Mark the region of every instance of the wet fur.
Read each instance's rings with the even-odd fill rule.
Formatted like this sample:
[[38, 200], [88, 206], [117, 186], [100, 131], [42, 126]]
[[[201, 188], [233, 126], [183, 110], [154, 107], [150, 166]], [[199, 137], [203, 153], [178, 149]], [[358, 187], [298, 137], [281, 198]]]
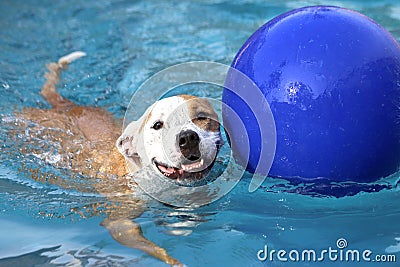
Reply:
[[[49, 63], [47, 67], [48, 71], [45, 75], [46, 81], [42, 88], [41, 93], [53, 108], [48, 109], [26, 108], [21, 112], [15, 114], [22, 130], [29, 125], [31, 138], [41, 138], [58, 144], [56, 153], [60, 156], [57, 162], [51, 163], [58, 168], [68, 169], [73, 173], [85, 176], [88, 179], [94, 179], [93, 184], [96, 190], [107, 197], [109, 201], [117, 206], [109, 205], [106, 212], [108, 216], [101, 224], [110, 231], [111, 236], [120, 243], [131, 248], [139, 249], [171, 265], [181, 265], [178, 261], [170, 256], [165, 250], [145, 238], [142, 233], [140, 226], [132, 220], [141, 215], [145, 208], [145, 203], [132, 195], [132, 185], [128, 185], [128, 180], [123, 178], [128, 174], [125, 160], [115, 147], [115, 143], [122, 131], [122, 126], [110, 113], [103, 109], [94, 107], [80, 106], [61, 96], [55, 88], [59, 81], [61, 72], [66, 69], [69, 63], [85, 55], [83, 52], [75, 52], [62, 58], [56, 63]], [[48, 182], [71, 188], [62, 178], [44, 173], [40, 173], [36, 170], [29, 169], [33, 179], [38, 180], [44, 179]], [[22, 148], [21, 153], [43, 153], [40, 151], [33, 151], [28, 148]], [[52, 179], [43, 178], [43, 175], [49, 175]], [[53, 129], [57, 129], [58, 134], [54, 135]]]

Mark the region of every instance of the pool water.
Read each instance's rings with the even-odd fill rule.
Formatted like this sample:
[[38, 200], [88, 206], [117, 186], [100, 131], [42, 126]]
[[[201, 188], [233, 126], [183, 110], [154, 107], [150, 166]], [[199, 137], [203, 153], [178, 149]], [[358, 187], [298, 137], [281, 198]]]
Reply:
[[[400, 41], [400, 4], [397, 0], [369, 1], [226, 1], [56, 1], [6, 0], [0, 2], [0, 106], [1, 120], [0, 137], [1, 142], [0, 166], [0, 266], [167, 266], [142, 252], [124, 247], [112, 239], [106, 229], [99, 225], [105, 215], [83, 217], [81, 211], [106, 200], [94, 191], [67, 189], [51, 184], [36, 182], [25, 173], [19, 171], [21, 163], [33, 165], [42, 164], [39, 158], [26, 158], [19, 151], [20, 146], [29, 146], [23, 140], [11, 141], [7, 139], [14, 112], [26, 107], [49, 107], [38, 93], [44, 80], [45, 64], [71, 51], [82, 50], [89, 55], [71, 65], [68, 72], [63, 73], [59, 92], [79, 104], [100, 106], [110, 111], [118, 118], [122, 118], [133, 92], [151, 75], [173, 64], [197, 60], [204, 60], [230, 64], [235, 54], [244, 42], [257, 28], [270, 19], [288, 10], [306, 5], [332, 4], [353, 9], [368, 15], [382, 25]], [[400, 174], [395, 174], [369, 186], [367, 192], [355, 189], [354, 193], [337, 198], [310, 189], [311, 185], [291, 184], [281, 180], [269, 179], [254, 193], [248, 193], [249, 179], [243, 178], [233, 191], [215, 203], [194, 210], [173, 208], [150, 200], [149, 208], [138, 220], [146, 237], [167, 249], [170, 254], [188, 266], [281, 266], [289, 264], [278, 260], [261, 262], [256, 255], [266, 244], [269, 249], [297, 250], [337, 248], [336, 243], [339, 238], [345, 238], [350, 249], [371, 250], [374, 255], [396, 255], [397, 263], [378, 263], [331, 261], [290, 263], [294, 266], [400, 266]], [[201, 86], [197, 89], [190, 87], [197, 95], [221, 99], [222, 88]], [[143, 99], [143, 106], [151, 105], [149, 100]], [[47, 171], [58, 171], [53, 167], [47, 166]], [[66, 173], [63, 178], [68, 181], [71, 177]]]

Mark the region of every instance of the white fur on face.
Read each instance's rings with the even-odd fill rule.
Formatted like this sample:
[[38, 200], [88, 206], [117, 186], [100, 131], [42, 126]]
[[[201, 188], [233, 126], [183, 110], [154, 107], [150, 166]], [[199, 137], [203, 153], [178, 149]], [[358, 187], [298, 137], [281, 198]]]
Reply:
[[[219, 129], [215, 129], [211, 130], [199, 123], [193, 123], [196, 116], [196, 110], [201, 110], [202, 117], [205, 116], [216, 120], [216, 114], [206, 100], [201, 100], [198, 98], [192, 98], [196, 101], [180, 96], [175, 96], [160, 100], [151, 106], [145, 114], [146, 118], [141, 118], [140, 126], [137, 122], [133, 122], [134, 128], [130, 123], [117, 143], [118, 147], [129, 161], [133, 162], [133, 158], [124, 154], [125, 148], [130, 148], [135, 147], [135, 152], [140, 158], [142, 167], [151, 164], [154, 169], [162, 173], [166, 176], [170, 176], [174, 179], [178, 179], [192, 176], [199, 180], [203, 174], [202, 171], [208, 169], [213, 163], [218, 152], [219, 144], [222, 144], [222, 138]], [[185, 158], [182, 154], [179, 145], [179, 133], [190, 130], [198, 134], [199, 142], [200, 159], [191, 161]], [[137, 140], [136, 144], [132, 144], [131, 138]], [[139, 137], [133, 138], [132, 135], [138, 135]], [[120, 140], [127, 140], [125, 143]]]

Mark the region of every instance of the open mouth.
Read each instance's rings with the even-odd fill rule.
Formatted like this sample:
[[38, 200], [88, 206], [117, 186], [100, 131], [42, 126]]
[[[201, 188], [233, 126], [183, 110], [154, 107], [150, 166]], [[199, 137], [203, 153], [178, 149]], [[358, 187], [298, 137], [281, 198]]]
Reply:
[[197, 180], [202, 178], [204, 173], [209, 170], [211, 166], [207, 166], [209, 167], [203, 169], [204, 162], [203, 159], [201, 159], [193, 163], [187, 164], [181, 164], [181, 168], [173, 167], [167, 165], [163, 163], [158, 162], [156, 159], [153, 159], [153, 162], [157, 168], [160, 172], [162, 174], [166, 177], [176, 180], [190, 179]]

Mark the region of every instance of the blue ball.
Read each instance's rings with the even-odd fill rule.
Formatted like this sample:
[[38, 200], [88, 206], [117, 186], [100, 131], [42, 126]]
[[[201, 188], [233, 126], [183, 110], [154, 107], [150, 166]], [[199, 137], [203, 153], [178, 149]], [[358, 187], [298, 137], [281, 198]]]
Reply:
[[[266, 23], [249, 38], [238, 52], [231, 66], [247, 75], [259, 88], [269, 104], [275, 120], [276, 130], [276, 153], [268, 176], [307, 180], [319, 178], [337, 181], [371, 182], [399, 171], [400, 160], [400, 46], [392, 36], [378, 24], [362, 14], [339, 7], [315, 6], [298, 9], [281, 15]], [[223, 102], [235, 111], [245, 124], [246, 133], [235, 130], [235, 126], [226, 112], [223, 113], [224, 126], [229, 129], [231, 143], [235, 148], [234, 153], [240, 158], [248, 158], [243, 148], [242, 137], [247, 134], [250, 140], [250, 153], [247, 167], [248, 171], [254, 171], [260, 160], [260, 147], [262, 142], [270, 142], [262, 139], [258, 125], [251, 108], [259, 110], [264, 106], [255, 106], [242, 100], [237, 94], [242, 94], [246, 87], [237, 86], [232, 91], [225, 88], [223, 94]]]

